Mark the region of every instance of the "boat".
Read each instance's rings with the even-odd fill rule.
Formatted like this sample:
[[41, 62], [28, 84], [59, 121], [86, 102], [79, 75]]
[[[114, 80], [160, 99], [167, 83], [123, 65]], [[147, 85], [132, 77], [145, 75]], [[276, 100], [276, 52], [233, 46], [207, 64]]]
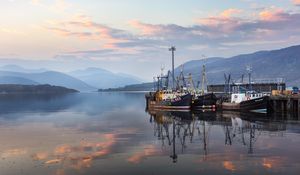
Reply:
[[186, 93], [176, 92], [165, 90], [161, 90], [154, 92], [150, 92], [150, 93], [146, 95], [147, 105], [148, 109], [157, 110], [190, 110], [192, 101], [192, 96], [190, 93]]
[[206, 93], [208, 94], [200, 95], [195, 95], [195, 96], [192, 103], [192, 108], [196, 110], [199, 109], [212, 109], [216, 107], [217, 98], [215, 94], [213, 93]]
[[231, 94], [231, 98], [230, 102], [223, 102], [222, 105], [222, 109], [225, 110], [236, 110], [247, 111], [262, 110], [266, 110], [267, 108], [268, 101], [269, 97], [267, 94], [252, 92], [247, 92], [243, 93], [235, 93]]
[[[169, 84], [169, 80], [171, 76], [171, 71], [168, 71], [167, 77], [163, 75], [163, 67], [162, 69], [161, 76], [157, 76], [157, 89], [155, 92], [151, 92], [147, 94], [146, 95], [147, 110], [189, 110], [191, 109], [192, 97], [191, 93], [184, 89], [183, 88], [175, 87], [175, 83], [174, 64], [174, 51], [177, 49], [173, 46], [168, 50], [172, 51], [172, 86], [170, 89]], [[162, 85], [164, 79], [165, 80], [165, 84], [164, 88]]]
[[[217, 98], [215, 94], [207, 92], [207, 90], [205, 90], [205, 85], [207, 85], [206, 70], [205, 64], [203, 64], [202, 71], [202, 85], [201, 92], [199, 93], [195, 93], [193, 97], [192, 108], [195, 110], [215, 110], [216, 106]], [[190, 78], [191, 80], [192, 82], [192, 78]], [[199, 85], [198, 83], [197, 87]]]

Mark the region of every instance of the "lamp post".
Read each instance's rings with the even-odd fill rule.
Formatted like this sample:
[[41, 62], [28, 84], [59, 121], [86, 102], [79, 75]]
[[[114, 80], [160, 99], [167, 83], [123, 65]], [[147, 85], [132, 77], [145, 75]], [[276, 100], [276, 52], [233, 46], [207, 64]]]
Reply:
[[174, 53], [176, 50], [175, 46], [171, 46], [173, 47], [169, 48], [169, 51], [173, 52], [172, 53], [172, 88], [174, 91], [175, 83], [175, 79], [174, 64]]
[[205, 59], [205, 55], [202, 55], [203, 62], [202, 71], [202, 85], [201, 83], [202, 87], [201, 90], [201, 94], [204, 95], [205, 91], [205, 86], [207, 83], [206, 74]]

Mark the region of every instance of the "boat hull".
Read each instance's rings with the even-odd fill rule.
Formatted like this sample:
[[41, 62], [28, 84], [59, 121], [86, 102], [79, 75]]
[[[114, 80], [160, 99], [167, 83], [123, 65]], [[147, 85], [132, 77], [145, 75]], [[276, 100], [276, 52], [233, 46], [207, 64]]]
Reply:
[[226, 102], [222, 103], [222, 109], [225, 110], [234, 110], [249, 111], [265, 109], [267, 109], [269, 96], [265, 96], [260, 98], [244, 101], [240, 103], [228, 103]]
[[148, 98], [148, 102], [147, 103], [148, 109], [167, 110], [190, 110], [191, 108], [192, 99], [192, 95], [191, 94], [188, 94], [181, 96], [175, 100], [167, 100], [157, 101], [152, 98]]
[[192, 107], [194, 109], [202, 109], [215, 108], [217, 100], [217, 96], [216, 98], [215, 94], [211, 93], [210, 94], [206, 94], [204, 95], [198, 96], [193, 100]]
[[240, 110], [240, 104], [239, 103], [235, 103], [223, 102], [222, 105], [222, 110]]
[[254, 110], [267, 109], [269, 98], [268, 96], [265, 96], [263, 97], [251, 100], [245, 101], [240, 103], [240, 106], [241, 110]]

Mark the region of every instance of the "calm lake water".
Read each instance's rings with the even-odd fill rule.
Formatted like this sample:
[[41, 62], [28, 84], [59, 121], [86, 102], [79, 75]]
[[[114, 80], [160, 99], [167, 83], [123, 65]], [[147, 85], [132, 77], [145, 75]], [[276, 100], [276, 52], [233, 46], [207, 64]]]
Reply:
[[254, 114], [199, 112], [195, 113], [183, 112], [163, 112], [145, 111], [145, 101], [143, 93], [80, 93], [76, 94], [49, 96], [32, 96], [28, 95], [18, 96], [0, 96], [0, 175], [17, 175], [21, 174], [36, 175], [68, 175], [87, 174], [91, 175], [108, 174], [227, 174], [300, 174], [300, 123], [298, 116], [275, 116], [267, 117], [262, 114]]

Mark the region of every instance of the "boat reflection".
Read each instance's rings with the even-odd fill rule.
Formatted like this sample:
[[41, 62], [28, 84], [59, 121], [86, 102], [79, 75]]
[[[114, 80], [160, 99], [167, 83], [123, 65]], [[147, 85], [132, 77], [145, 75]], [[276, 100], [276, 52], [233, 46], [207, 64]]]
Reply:
[[[247, 152], [243, 154], [253, 154], [255, 150], [255, 144], [262, 134], [266, 134], [278, 136], [283, 136], [284, 132], [286, 129], [286, 124], [279, 122], [269, 121], [264, 118], [266, 114], [250, 113], [245, 114], [238, 112], [224, 112], [220, 113], [214, 112], [207, 112], [175, 111], [147, 111], [150, 115], [150, 123], [152, 123], [154, 128], [154, 135], [160, 142], [161, 140], [162, 147], [169, 146], [170, 156], [173, 162], [176, 163], [178, 159], [178, 152], [184, 153], [189, 146], [193, 144], [198, 144], [197, 147], [202, 153], [204, 161], [209, 154], [210, 139], [215, 140], [217, 138], [209, 138], [213, 136], [211, 128], [213, 127], [222, 128], [224, 135], [224, 146], [241, 146], [247, 148]], [[201, 145], [201, 149], [199, 149], [199, 142]], [[193, 140], [197, 139], [198, 143]], [[212, 131], [215, 132], [216, 128]], [[224, 149], [223, 147], [218, 149]]]

